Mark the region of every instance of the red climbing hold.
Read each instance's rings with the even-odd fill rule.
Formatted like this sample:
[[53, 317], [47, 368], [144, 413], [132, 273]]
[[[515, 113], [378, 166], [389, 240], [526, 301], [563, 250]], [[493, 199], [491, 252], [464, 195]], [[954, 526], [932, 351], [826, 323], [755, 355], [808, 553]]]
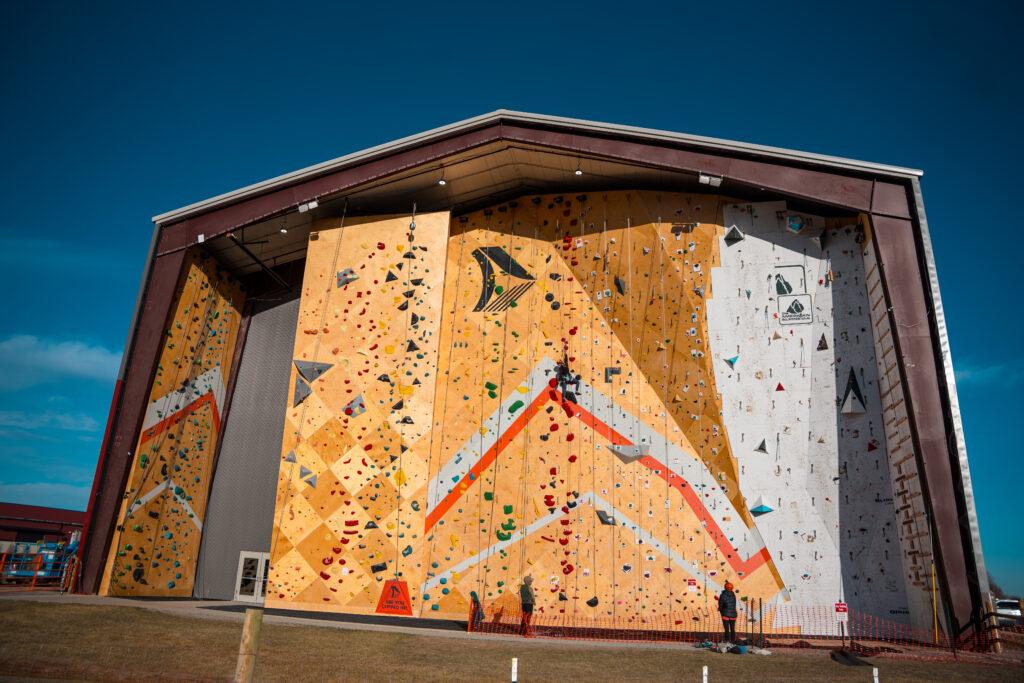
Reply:
[[378, 242], [377, 245], [377, 249], [379, 250], [383, 250], [386, 248], [385, 243], [382, 242]]
[[782, 383], [778, 383], [776, 390], [777, 392], [782, 391], [784, 391], [784, 387], [783, 387]]

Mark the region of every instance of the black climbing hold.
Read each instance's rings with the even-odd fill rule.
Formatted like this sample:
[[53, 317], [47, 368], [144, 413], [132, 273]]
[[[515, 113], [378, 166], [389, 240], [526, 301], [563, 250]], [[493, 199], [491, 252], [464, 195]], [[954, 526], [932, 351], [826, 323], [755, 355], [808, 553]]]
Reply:
[[385, 382], [390, 384], [391, 382], [390, 378], [388, 374], [380, 374], [377, 379], [380, 381]]
[[817, 350], [828, 350], [829, 346], [824, 333], [823, 333], [820, 338], [817, 346]]
[[599, 603], [599, 599], [595, 596], [588, 600], [587, 600], [586, 604], [591, 607], [596, 607]]
[[614, 284], [616, 288], [620, 295], [624, 295], [626, 292], [626, 284], [623, 279], [616, 275], [614, 278]]
[[408, 290], [404, 292], [403, 291], [403, 296], [408, 299], [413, 297], [415, 294], [415, 290]]
[[559, 310], [561, 303], [556, 301], [551, 303], [551, 309], [554, 310]]
[[606, 511], [598, 509], [596, 513], [602, 525], [616, 525], [615, 519], [609, 515]]
[[[561, 280], [561, 276], [559, 273], [555, 272], [550, 272], [549, 276], [552, 280], [557, 281]], [[549, 295], [552, 296], [554, 295]]]
[[401, 424], [414, 424], [413, 419], [409, 416], [404, 416], [400, 421]]
[[375, 529], [379, 528], [377, 524], [372, 520], [370, 520], [365, 524], [364, 529]]
[[423, 278], [415, 278], [410, 281], [410, 284], [414, 286], [418, 286], [422, 285], [423, 281]]
[[402, 258], [407, 259], [414, 259], [416, 258], [414, 254], [410, 251], [404, 253]]
[[558, 600], [561, 601], [568, 601], [568, 599], [564, 593], [560, 592], [558, 596]]
[[378, 573], [387, 570], [387, 563], [385, 562], [383, 563], [379, 563], [371, 565], [371, 571], [374, 573]]
[[554, 301], [554, 294], [550, 292], [549, 292], [545, 294], [545, 301], [550, 302]]
[[399, 279], [398, 278], [393, 272], [389, 270], [386, 276], [385, 281], [388, 282], [396, 281]]
[[400, 410], [404, 408], [404, 400], [400, 400], [392, 406], [392, 410]]
[[405, 311], [408, 309], [409, 305], [409, 301], [407, 300], [402, 302], [397, 308], [397, 309], [401, 311]]

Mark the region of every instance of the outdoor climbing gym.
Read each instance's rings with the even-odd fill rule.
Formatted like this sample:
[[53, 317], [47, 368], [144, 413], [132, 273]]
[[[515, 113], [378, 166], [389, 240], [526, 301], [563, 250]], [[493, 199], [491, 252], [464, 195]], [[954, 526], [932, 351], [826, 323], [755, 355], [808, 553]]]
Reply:
[[727, 582], [735, 586], [740, 631], [796, 642], [845, 638], [971, 648], [983, 641], [987, 584], [939, 289], [918, 170], [684, 134], [501, 110], [337, 158], [157, 216], [80, 543], [79, 591], [112, 596], [197, 598], [261, 603], [268, 608], [458, 622], [474, 632], [518, 633], [523, 579], [532, 576], [534, 630], [558, 637], [697, 640], [720, 628], [716, 598]]

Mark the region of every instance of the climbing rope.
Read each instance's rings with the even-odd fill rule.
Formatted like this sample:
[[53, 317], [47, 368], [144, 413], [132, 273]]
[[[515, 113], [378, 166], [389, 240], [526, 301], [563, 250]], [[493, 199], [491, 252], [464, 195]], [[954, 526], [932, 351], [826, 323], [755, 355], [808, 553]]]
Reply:
[[[281, 532], [281, 526], [286, 508], [290, 507], [291, 495], [291, 483], [297, 462], [291, 462], [289, 466], [278, 514], [271, 540], [270, 553], [272, 560], [276, 559], [276, 550]], [[319, 321], [312, 354], [311, 362], [317, 362], [322, 341], [323, 332], [326, 322], [331, 296], [336, 287], [332, 285], [332, 279], [328, 277]], [[328, 273], [336, 273], [341, 248], [346, 231], [345, 226], [348, 204], [346, 197], [342, 212], [337, 241], [335, 245], [330, 269]], [[305, 420], [310, 401], [302, 401], [299, 418], [295, 423], [296, 427], [294, 433], [296, 444], [301, 443], [301, 429]]]

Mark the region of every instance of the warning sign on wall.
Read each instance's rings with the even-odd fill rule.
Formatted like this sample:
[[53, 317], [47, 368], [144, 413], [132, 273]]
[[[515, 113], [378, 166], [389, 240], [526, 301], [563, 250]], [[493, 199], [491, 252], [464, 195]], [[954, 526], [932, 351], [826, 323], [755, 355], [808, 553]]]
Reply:
[[835, 605], [835, 614], [837, 623], [844, 623], [848, 622], [848, 605], [844, 602], [837, 602]]
[[687, 581], [687, 591], [692, 593], [698, 591], [697, 582], [695, 578], [688, 578]]
[[406, 615], [411, 617], [412, 613], [410, 598], [406, 581], [393, 579], [385, 582], [377, 605], [376, 612], [380, 614]]

